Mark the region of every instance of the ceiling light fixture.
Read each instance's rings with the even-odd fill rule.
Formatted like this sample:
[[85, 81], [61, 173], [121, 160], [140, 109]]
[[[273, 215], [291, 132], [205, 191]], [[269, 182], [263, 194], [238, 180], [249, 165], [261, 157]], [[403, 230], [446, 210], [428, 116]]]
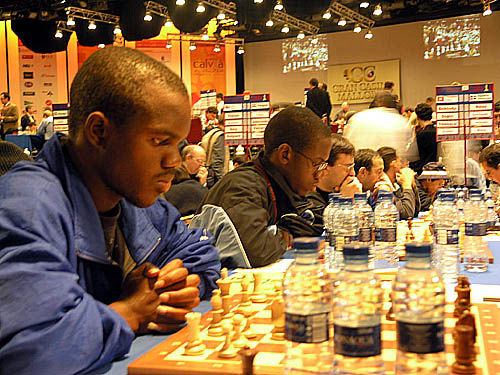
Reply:
[[492, 12], [490, 7], [490, 3], [488, 3], [484, 5], [483, 17], [484, 16], [488, 16], [492, 14]]
[[105, 44], [101, 43], [102, 44], [98, 44], [98, 48], [102, 48], [101, 49], [105, 47]]
[[165, 23], [164, 26], [168, 28], [173, 26], [173, 24], [170, 18], [167, 18]]
[[373, 10], [373, 15], [378, 16], [382, 14], [382, 8], [380, 4], [377, 4], [375, 7], [374, 12]]
[[305, 37], [305, 33], [302, 31], [301, 30], [297, 36], [297, 39], [304, 39]]
[[91, 30], [95, 30], [97, 26], [96, 26], [95, 22], [91, 20], [90, 22], [89, 20], [88, 29]]
[[353, 30], [355, 33], [360, 33], [362, 29], [360, 25], [361, 24], [356, 24]]
[[245, 53], [244, 47], [243, 46], [239, 46], [237, 51], [238, 55], [239, 53], [240, 55]]
[[363, 1], [360, 3], [360, 7], [363, 8], [368, 8], [369, 6], [370, 5], [368, 1]]
[[347, 23], [346, 19], [344, 18], [340, 18], [337, 24], [340, 26], [342, 26], [342, 27], [346, 25]]
[[168, 41], [167, 42], [166, 47], [167, 49], [171, 49], [172, 48], [172, 44], [170, 40]]
[[196, 9], [196, 12], [201, 13], [205, 12], [206, 9], [203, 3], [201, 2], [199, 3], [198, 4], [198, 5]]
[[219, 45], [217, 44], [216, 44], [213, 50], [213, 52], [217, 53], [221, 51], [221, 49]]
[[328, 11], [326, 11], [322, 16], [323, 19], [327, 19], [327, 20], [331, 18], [331, 13]]
[[220, 20], [224, 20], [226, 17], [225, 13], [223, 13], [225, 12], [221, 10], [217, 16], [217, 19]]
[[115, 35], [120, 34], [121, 34], [121, 30], [119, 26], [120, 25], [115, 25], [113, 32]]
[[270, 19], [266, 22], [265, 26], [266, 24], [266, 27], [271, 27], [275, 24], [274, 23], [272, 19]]
[[66, 23], [67, 26], [75, 26], [75, 21], [73, 17], [68, 17], [68, 19]]
[[189, 50], [194, 51], [192, 50], [196, 50], [196, 48], [197, 48], [195, 43], [193, 42], [191, 42], [189, 48]]
[[277, 2], [275, 6], [274, 5], [274, 10], [278, 10], [281, 11], [285, 8], [284, 7], [282, 3], [282, 0], [277, 0]]
[[281, 30], [282, 33], [288, 33], [290, 30], [287, 24], [284, 24], [284, 25]]
[[263, 0], [254, 0], [255, 5], [256, 4], [260, 4], [263, 3]]
[[61, 30], [59, 29], [57, 29], [55, 35], [54, 34], [55, 38], [61, 39], [63, 36], [63, 34]]
[[209, 40], [209, 37], [208, 33], [204, 33], [201, 38], [201, 39], [205, 41]]
[[367, 39], [371, 39], [373, 38], [373, 34], [371, 30], [369, 29], [366, 33], [364, 37]]
[[144, 17], [144, 21], [148, 22], [152, 21], [153, 18], [151, 13], [148, 11], [147, 10]]
[[185, 5], [185, 0], [176, 0], [176, 5], [182, 6]]

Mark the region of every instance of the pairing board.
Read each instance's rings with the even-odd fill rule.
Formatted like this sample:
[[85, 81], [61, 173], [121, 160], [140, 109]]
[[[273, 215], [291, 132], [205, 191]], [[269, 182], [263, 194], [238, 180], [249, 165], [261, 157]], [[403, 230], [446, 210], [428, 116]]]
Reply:
[[[207, 332], [211, 317], [211, 311], [202, 316], [200, 327], [200, 337], [207, 349], [202, 355], [190, 356], [184, 354], [185, 345], [187, 337], [187, 328], [182, 329], [168, 338], [152, 350], [129, 365], [128, 370], [128, 375], [152, 375], [156, 374], [167, 375], [216, 375], [236, 375], [242, 373], [240, 356], [228, 359], [218, 357], [218, 351], [224, 343], [224, 337], [208, 337]], [[254, 303], [253, 330], [258, 333], [256, 338], [249, 340], [249, 346], [258, 350], [254, 362], [254, 373], [265, 375], [283, 374], [285, 341], [277, 341], [272, 339], [272, 331], [274, 327], [271, 321], [271, 311], [270, 304], [273, 292], [269, 291], [270, 298], [267, 303], [258, 304]], [[500, 374], [500, 311], [496, 304], [474, 304], [471, 311], [475, 316], [478, 335], [476, 345], [477, 359], [474, 363], [477, 369], [477, 375], [495, 375]], [[384, 314], [382, 321], [382, 337], [383, 345], [382, 354], [386, 367], [386, 374], [394, 374], [394, 370], [396, 358], [396, 333], [395, 322], [387, 321]], [[445, 311], [445, 341], [446, 359], [450, 366], [455, 360], [452, 333], [456, 320], [453, 316], [454, 304], [447, 304]], [[239, 302], [237, 291], [232, 290], [232, 305], [235, 310]], [[383, 282], [384, 290], [389, 291], [391, 282]], [[390, 302], [384, 304], [385, 312], [390, 308]]]

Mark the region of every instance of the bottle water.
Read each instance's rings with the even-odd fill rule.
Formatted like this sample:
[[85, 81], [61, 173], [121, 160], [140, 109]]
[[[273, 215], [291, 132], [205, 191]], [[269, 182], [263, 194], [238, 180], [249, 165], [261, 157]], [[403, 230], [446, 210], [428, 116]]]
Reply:
[[380, 283], [377, 277], [369, 266], [369, 247], [363, 244], [350, 243], [344, 246], [344, 256], [345, 268], [338, 275], [334, 290], [333, 303], [334, 343], [334, 374], [364, 375], [369, 374], [385, 374], [384, 363], [381, 354], [382, 345], [381, 340], [381, 313], [383, 301], [383, 294]]
[[488, 188], [485, 193], [485, 202], [487, 207], [488, 213], [488, 226], [496, 226], [497, 216], [495, 209], [495, 203], [492, 196], [490, 189]]
[[464, 253], [464, 261], [465, 269], [470, 272], [485, 272], [488, 268], [489, 257], [488, 259], [487, 243], [485, 240], [488, 222], [488, 211], [485, 202], [483, 201], [481, 191], [477, 189], [470, 189], [470, 199], [466, 203], [464, 208], [465, 222]]
[[411, 243], [406, 245], [406, 252], [407, 262], [405, 266], [399, 269], [393, 287], [392, 295], [393, 301], [393, 307], [396, 319], [397, 343], [396, 374], [401, 375], [413, 374], [426, 375], [440, 375], [449, 374], [445, 356], [444, 333], [445, 288], [438, 271], [431, 266], [430, 258], [431, 254], [431, 244], [423, 243]]
[[397, 237], [396, 233], [397, 229], [397, 224], [399, 220], [399, 212], [396, 206], [392, 203], [393, 195], [391, 192], [384, 192], [380, 191], [378, 194], [378, 198], [379, 202], [375, 208], [374, 216], [375, 224], [375, 258], [378, 260], [385, 260], [391, 263], [396, 263], [399, 259], [396, 247], [396, 243]]
[[358, 242], [363, 245], [369, 247], [369, 264], [373, 269], [374, 265], [374, 252], [373, 241], [374, 219], [374, 215], [373, 210], [367, 202], [367, 197], [365, 193], [357, 193], [353, 196], [355, 201], [354, 208], [355, 212], [358, 218], [359, 223], [359, 227]]
[[339, 204], [338, 200], [340, 197], [340, 193], [330, 193], [329, 196], [329, 203], [324, 212], [323, 215], [324, 226], [327, 238], [325, 249], [325, 265], [328, 270], [334, 270], [335, 266], [335, 246], [336, 242], [335, 237], [336, 233], [336, 229], [334, 221]]
[[318, 261], [318, 251], [319, 239], [310, 237], [294, 239], [295, 260], [285, 273], [283, 284], [283, 290], [285, 309], [285, 334], [286, 342], [284, 368], [284, 375], [314, 374], [329, 375], [333, 372], [333, 340], [330, 330], [331, 308], [331, 285], [326, 268]]
[[458, 235], [459, 229], [458, 209], [454, 203], [454, 193], [441, 193], [440, 198], [441, 202], [434, 213], [435, 232], [436, 244], [434, 251], [437, 268], [440, 270], [443, 280], [446, 284], [456, 284], [459, 268], [459, 256], [460, 256]]
[[465, 220], [464, 216], [465, 200], [465, 194], [463, 190], [459, 189], [457, 189], [456, 201], [456, 205], [458, 210], [459, 222], [464, 224]]
[[335, 238], [336, 242], [335, 249], [335, 269], [342, 270], [344, 265], [343, 258], [343, 249], [344, 245], [358, 240], [359, 229], [358, 224], [358, 219], [354, 210], [352, 198], [346, 197], [339, 197], [339, 206], [335, 216], [334, 222], [336, 230], [336, 234]]

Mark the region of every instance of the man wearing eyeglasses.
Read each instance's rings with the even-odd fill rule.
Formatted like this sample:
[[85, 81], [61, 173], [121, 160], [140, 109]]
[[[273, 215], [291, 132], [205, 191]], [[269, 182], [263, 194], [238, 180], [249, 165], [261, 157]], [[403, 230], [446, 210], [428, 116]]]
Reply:
[[[327, 167], [332, 141], [329, 128], [308, 108], [290, 107], [281, 111], [269, 121], [264, 134], [265, 151], [261, 152], [256, 159], [228, 173], [211, 189], [198, 209], [199, 217], [194, 217], [193, 222], [202, 225], [206, 224], [212, 227], [207, 229], [216, 236], [216, 248], [224, 239], [222, 229], [213, 227], [216, 221], [227, 219], [231, 228], [235, 228], [242, 246], [238, 254], [221, 251], [222, 263], [227, 266], [250, 267], [259, 267], [267, 265], [279, 259], [290, 246], [293, 237], [313, 234], [311, 228], [314, 224], [314, 216], [304, 196], [318, 184], [323, 170]], [[222, 246], [228, 246], [226, 241]]]
[[208, 172], [205, 166], [206, 162], [206, 152], [201, 146], [195, 145], [187, 145], [182, 152], [182, 164], [176, 168], [175, 176], [172, 185], [183, 181], [187, 179], [193, 179], [199, 181], [201, 185], [206, 186]]

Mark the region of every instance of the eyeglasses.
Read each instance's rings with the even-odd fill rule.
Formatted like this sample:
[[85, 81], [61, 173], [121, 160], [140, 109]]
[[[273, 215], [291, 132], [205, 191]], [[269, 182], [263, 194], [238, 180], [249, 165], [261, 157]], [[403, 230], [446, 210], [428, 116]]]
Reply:
[[335, 165], [341, 166], [347, 169], [347, 170], [351, 169], [355, 167], [355, 163], [348, 164], [344, 163], [338, 163]]
[[321, 161], [319, 162], [315, 161], [306, 155], [299, 151], [293, 150], [297, 153], [305, 158], [311, 162], [313, 169], [317, 172], [324, 170], [328, 165], [329, 164], [325, 161]]
[[206, 163], [206, 161], [201, 159], [195, 159], [193, 158], [197, 163], [204, 167]]

